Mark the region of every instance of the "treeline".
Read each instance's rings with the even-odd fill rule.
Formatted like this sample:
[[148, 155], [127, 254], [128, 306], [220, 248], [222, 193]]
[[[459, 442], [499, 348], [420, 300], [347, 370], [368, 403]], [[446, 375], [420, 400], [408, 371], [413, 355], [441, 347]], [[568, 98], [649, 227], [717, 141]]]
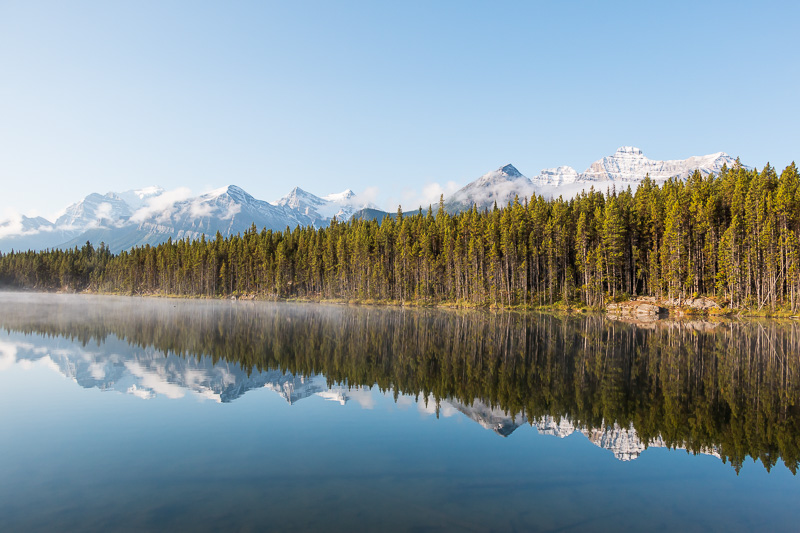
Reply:
[[535, 197], [483, 212], [474, 209], [453, 215], [440, 208], [380, 221], [353, 220], [323, 228], [299, 227], [282, 232], [258, 231], [255, 227], [241, 235], [150, 245], [113, 255], [104, 246], [58, 251], [11, 253], [0, 257], [0, 281], [18, 287], [180, 295], [223, 296], [249, 294], [264, 298], [343, 299], [536, 307], [560, 302], [598, 306], [622, 295], [651, 295], [666, 298], [685, 298], [696, 294], [714, 296], [732, 308], [797, 309], [800, 290], [800, 181], [794, 162], [778, 174], [772, 166], [752, 171], [739, 165], [708, 177], [696, 172], [686, 180], [671, 179], [659, 186], [648, 178], [634, 191], [584, 192], [570, 200]]
[[[359, 307], [274, 305], [255, 303], [186, 302], [174, 307], [173, 302], [151, 299], [142, 301], [53, 298], [28, 301], [0, 312], [0, 327], [12, 331], [66, 337], [93, 345], [112, 336], [139, 348], [131, 351], [132, 356], [150, 354], [154, 348], [165, 354], [237, 364], [249, 373], [278, 370], [300, 376], [323, 374], [332, 383], [372, 387], [438, 402], [447, 400], [467, 407], [477, 401], [512, 415], [521, 414], [531, 423], [546, 417], [566, 418], [579, 427], [598, 428], [618, 423], [623, 428], [633, 427], [644, 443], [661, 438], [669, 445], [698, 453], [712, 449], [738, 470], [751, 457], [769, 469], [782, 462], [795, 474], [800, 463], [800, 328], [794, 321], [662, 322], [643, 327], [612, 321], [595, 314], [561, 317], [536, 313], [502, 313], [423, 310], [413, 312]], [[114, 351], [114, 358], [124, 357], [125, 352]]]

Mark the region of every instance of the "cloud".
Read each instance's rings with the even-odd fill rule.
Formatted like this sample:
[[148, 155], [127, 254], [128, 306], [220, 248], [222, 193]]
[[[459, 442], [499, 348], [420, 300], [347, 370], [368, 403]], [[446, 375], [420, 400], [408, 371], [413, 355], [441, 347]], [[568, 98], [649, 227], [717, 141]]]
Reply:
[[211, 204], [200, 199], [194, 199], [189, 206], [189, 215], [196, 218], [208, 216], [212, 213], [213, 209]]
[[409, 188], [404, 189], [399, 197], [390, 197], [387, 201], [387, 211], [396, 211], [397, 205], [401, 205], [404, 211], [415, 210], [422, 206], [424, 212], [431, 205], [436, 212], [439, 201], [441, 195], [444, 195], [445, 199], [457, 191], [460, 187], [455, 181], [449, 181], [443, 185], [437, 182], [429, 182], [424, 185], [421, 190]]
[[[25, 216], [14, 210], [6, 208], [0, 214], [0, 238], [20, 236], [28, 236], [35, 235], [40, 233], [53, 231], [54, 226], [46, 225], [41, 227], [25, 228], [24, 220]], [[32, 216], [31, 218], [36, 218]]]
[[141, 388], [134, 384], [128, 388], [126, 392], [133, 395], [146, 400], [152, 399], [156, 397], [156, 393], [150, 389]]
[[2, 215], [2, 222], [0, 222], [0, 238], [19, 235], [23, 235], [22, 215], [12, 211], [5, 210]]
[[[420, 398], [417, 402], [417, 408], [420, 413], [424, 415], [434, 415], [437, 411], [437, 406], [435, 397], [431, 395], [427, 398]], [[453, 405], [445, 401], [439, 402], [438, 411], [438, 416], [441, 418], [448, 418], [453, 416], [459, 412]]]
[[17, 346], [11, 343], [4, 342], [0, 341], [0, 371], [6, 370], [14, 366], [16, 362], [17, 352]]
[[489, 187], [475, 187], [470, 189], [468, 197], [460, 195], [457, 200], [462, 201], [466, 201], [489, 207], [495, 202], [497, 202], [498, 207], [504, 207], [518, 196], [521, 203], [525, 198], [531, 197], [535, 192], [533, 184], [527, 179], [520, 179], [513, 181], [508, 181], [495, 183]]
[[229, 205], [226, 213], [221, 218], [226, 220], [234, 218], [236, 214], [238, 214], [241, 210], [241, 204], [232, 204]]
[[150, 370], [144, 367], [137, 362], [125, 362], [126, 369], [134, 376], [140, 378], [140, 386], [144, 389], [152, 391], [156, 395], [160, 394], [170, 399], [177, 399], [185, 396], [185, 390], [181, 387], [175, 384], [168, 382], [166, 378], [158, 373], [156, 370]]
[[192, 196], [191, 190], [185, 187], [181, 187], [170, 191], [166, 191], [159, 195], [148, 199], [144, 207], [137, 210], [131, 217], [131, 222], [138, 223], [142, 222], [157, 213], [165, 213], [164, 216], [160, 217], [158, 221], [163, 221], [171, 215], [175, 203], [188, 199]]

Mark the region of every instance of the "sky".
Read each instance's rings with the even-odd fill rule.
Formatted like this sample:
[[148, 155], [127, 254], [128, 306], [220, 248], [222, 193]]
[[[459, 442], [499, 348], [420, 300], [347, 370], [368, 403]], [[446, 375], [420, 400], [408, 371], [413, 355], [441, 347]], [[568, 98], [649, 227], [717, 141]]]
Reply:
[[638, 146], [650, 159], [677, 159], [723, 151], [758, 169], [768, 162], [780, 170], [798, 157], [800, 142], [800, 48], [796, 36], [800, 2], [534, 2], [406, 1], [402, 2], [134, 1], [74, 1], [0, 0], [0, 216], [15, 212], [48, 217], [93, 192], [123, 191], [151, 185], [202, 192], [234, 183], [260, 199], [275, 201], [296, 186], [319, 195], [350, 189], [388, 210], [439, 196], [509, 162], [529, 177], [546, 168], [568, 164], [580, 171], [624, 145]]

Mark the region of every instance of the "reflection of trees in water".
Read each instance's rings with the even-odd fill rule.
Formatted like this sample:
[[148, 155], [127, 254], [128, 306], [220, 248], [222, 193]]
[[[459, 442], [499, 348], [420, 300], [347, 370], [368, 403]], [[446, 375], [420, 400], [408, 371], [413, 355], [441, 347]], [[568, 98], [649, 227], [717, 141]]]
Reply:
[[746, 456], [758, 457], [768, 470], [781, 458], [794, 473], [798, 467], [800, 432], [800, 326], [772, 321], [723, 322], [715, 325], [701, 322], [665, 322], [640, 327], [595, 316], [561, 317], [531, 314], [352, 308], [332, 306], [213, 302], [134, 301], [123, 299], [59, 299], [60, 307], [45, 298], [21, 305], [6, 306], [0, 314], [0, 325], [9, 330], [65, 336], [89, 344], [113, 334], [136, 346], [155, 348], [187, 357], [211, 356], [214, 361], [236, 362], [248, 371], [276, 369], [302, 375], [322, 373], [330, 380], [354, 385], [373, 385], [402, 394], [453, 400], [469, 406], [475, 399], [510, 413], [523, 413], [528, 420], [567, 416], [575, 424], [591, 428], [615, 422], [624, 427], [633, 426], [644, 443], [661, 438], [668, 444], [699, 452], [713, 447], [738, 469]]

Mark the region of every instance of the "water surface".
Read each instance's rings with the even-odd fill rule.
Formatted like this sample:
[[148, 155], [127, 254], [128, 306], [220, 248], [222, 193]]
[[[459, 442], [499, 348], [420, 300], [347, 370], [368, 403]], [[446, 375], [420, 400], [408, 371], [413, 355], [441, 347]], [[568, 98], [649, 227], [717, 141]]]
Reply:
[[795, 322], [757, 321], [625, 323], [598, 316], [555, 317], [551, 315], [390, 309], [253, 302], [197, 301], [3, 293], [0, 304], [0, 531], [161, 529], [232, 530], [565, 531], [639, 529], [658, 530], [793, 531], [798, 529], [800, 485], [795, 475], [800, 455], [800, 326]]

